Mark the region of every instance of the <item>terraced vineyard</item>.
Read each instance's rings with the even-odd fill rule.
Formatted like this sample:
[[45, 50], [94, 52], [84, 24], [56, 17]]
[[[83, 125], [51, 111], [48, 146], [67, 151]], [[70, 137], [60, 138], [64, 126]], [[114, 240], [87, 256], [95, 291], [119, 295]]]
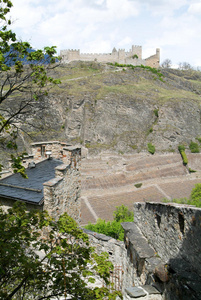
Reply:
[[82, 217], [81, 224], [84, 225], [90, 222], [94, 223], [99, 218], [110, 220], [113, 218], [112, 214], [116, 207], [123, 204], [132, 209], [134, 202], [149, 201], [159, 202], [166, 198], [170, 200], [176, 198], [189, 197], [191, 191], [195, 184], [201, 182], [201, 154], [188, 154], [190, 168], [194, 168], [197, 172], [193, 173], [189, 173], [188, 168], [183, 165], [180, 154], [176, 154], [156, 155], [152, 156], [144, 153], [129, 155], [115, 155], [111, 153], [105, 153], [93, 158], [84, 159], [82, 162], [81, 172], [82, 176]]

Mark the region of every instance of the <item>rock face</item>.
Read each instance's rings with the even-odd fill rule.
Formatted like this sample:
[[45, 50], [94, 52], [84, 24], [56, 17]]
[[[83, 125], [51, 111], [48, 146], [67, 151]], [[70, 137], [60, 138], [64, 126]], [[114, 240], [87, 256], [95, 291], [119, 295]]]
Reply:
[[98, 64], [94, 62], [90, 63], [77, 62], [59, 67], [56, 75], [61, 78], [62, 83], [59, 88], [53, 90], [45, 100], [46, 105], [44, 111], [38, 111], [37, 124], [42, 124], [45, 129], [36, 131], [29, 128], [29, 132], [35, 141], [54, 138], [75, 143], [80, 143], [89, 149], [89, 152], [96, 153], [109, 149], [119, 153], [147, 151], [147, 144], [152, 143], [158, 152], [174, 151], [182, 142], [188, 147], [189, 143], [196, 138], [201, 136], [201, 73], [196, 71], [162, 70], [163, 76], [141, 67], [133, 68], [121, 68]]

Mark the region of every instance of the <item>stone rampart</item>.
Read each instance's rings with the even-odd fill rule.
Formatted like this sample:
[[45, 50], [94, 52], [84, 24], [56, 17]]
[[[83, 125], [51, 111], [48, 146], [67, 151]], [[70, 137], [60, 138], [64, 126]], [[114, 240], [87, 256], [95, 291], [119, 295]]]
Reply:
[[129, 51], [125, 51], [125, 49], [119, 49], [118, 51], [114, 48], [112, 52], [110, 53], [80, 53], [80, 50], [61, 50], [60, 54], [63, 63], [68, 63], [72, 61], [79, 61], [77, 60], [86, 61], [94, 61], [106, 63], [108, 62], [113, 63], [118, 62], [116, 63], [125, 64], [140, 65], [142, 64], [146, 66], [156, 67], [157, 68], [159, 67], [160, 57], [160, 50], [156, 48], [156, 54], [146, 59], [142, 59], [142, 47], [133, 45], [131, 49]]

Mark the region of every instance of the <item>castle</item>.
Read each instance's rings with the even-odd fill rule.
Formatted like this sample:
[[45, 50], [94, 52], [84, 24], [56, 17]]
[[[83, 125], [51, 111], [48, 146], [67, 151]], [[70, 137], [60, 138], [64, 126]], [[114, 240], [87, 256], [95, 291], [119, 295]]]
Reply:
[[95, 61], [105, 63], [114, 63], [116, 62], [120, 64], [131, 64], [135, 66], [140, 65], [148, 66], [152, 67], [157, 68], [159, 67], [160, 59], [160, 50], [158, 47], [156, 50], [156, 54], [153, 55], [145, 59], [142, 59], [142, 46], [140, 46], [132, 45], [132, 48], [127, 52], [126, 53], [125, 49], [119, 49], [118, 51], [114, 47], [111, 53], [80, 53], [80, 50], [69, 50], [71, 49], [65, 50], [61, 50], [60, 52], [60, 56], [62, 60], [63, 63], [68, 63], [72, 61]]

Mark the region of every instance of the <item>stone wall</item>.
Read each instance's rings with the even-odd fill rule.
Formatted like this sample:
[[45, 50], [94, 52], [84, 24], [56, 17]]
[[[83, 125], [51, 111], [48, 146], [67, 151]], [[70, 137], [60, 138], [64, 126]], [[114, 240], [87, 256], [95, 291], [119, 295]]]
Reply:
[[115, 280], [117, 288], [121, 288], [125, 300], [136, 298], [146, 300], [154, 300], [158, 299], [169, 300], [194, 300], [201, 299], [201, 250], [200, 252], [201, 240], [200, 230], [201, 224], [201, 209], [191, 206], [175, 204], [149, 203], [134, 203], [134, 222], [122, 223], [125, 233], [124, 244], [104, 235], [87, 231], [91, 242], [98, 252], [104, 251], [108, 252], [109, 256], [115, 267], [111, 278]]
[[[159, 67], [160, 55], [160, 49], [156, 49], [156, 54], [146, 59], [142, 59], [142, 47], [133, 45], [131, 49], [127, 52], [123, 49], [119, 49], [118, 51], [114, 48], [112, 52], [113, 53], [80, 53], [80, 50], [61, 50], [60, 55], [62, 58], [62, 62], [64, 63], [68, 63], [72, 61], [78, 61], [76, 60], [87, 61], [96, 61], [106, 63], [108, 62], [113, 63], [118, 62], [116, 63], [125, 64], [140, 65], [142, 64], [146, 66], [156, 67], [157, 68]], [[138, 58], [133, 57], [135, 56], [136, 54]]]
[[[32, 151], [32, 155], [34, 158], [34, 162], [38, 162], [46, 159], [50, 156], [53, 157], [57, 159], [61, 159], [64, 163], [70, 163], [70, 159], [71, 153], [68, 149], [68, 147], [72, 147], [69, 144], [57, 141], [43, 141], [45, 142], [41, 142], [33, 143], [31, 145]], [[47, 154], [50, 153], [51, 151], [51, 155]]]
[[[81, 188], [81, 183], [79, 167], [81, 155], [81, 151], [79, 147], [71, 150], [70, 162], [67, 166], [67, 164], [60, 165], [55, 168], [55, 178], [43, 184], [44, 188], [44, 200], [43, 209], [48, 211], [52, 217], [53, 216], [56, 220], [62, 213], [66, 212], [79, 223], [81, 216], [81, 202], [80, 198]], [[68, 147], [68, 152], [70, 149]]]
[[200, 249], [201, 241], [200, 231], [201, 221], [201, 209], [192, 206], [175, 204], [149, 203], [134, 203], [134, 223], [124, 223], [123, 226], [125, 230], [125, 242], [130, 260], [136, 270], [136, 275], [139, 279], [139, 284], [154, 284], [160, 289], [165, 300], [194, 299], [201, 299], [201, 268], [200, 264], [201, 258], [201, 253]]

